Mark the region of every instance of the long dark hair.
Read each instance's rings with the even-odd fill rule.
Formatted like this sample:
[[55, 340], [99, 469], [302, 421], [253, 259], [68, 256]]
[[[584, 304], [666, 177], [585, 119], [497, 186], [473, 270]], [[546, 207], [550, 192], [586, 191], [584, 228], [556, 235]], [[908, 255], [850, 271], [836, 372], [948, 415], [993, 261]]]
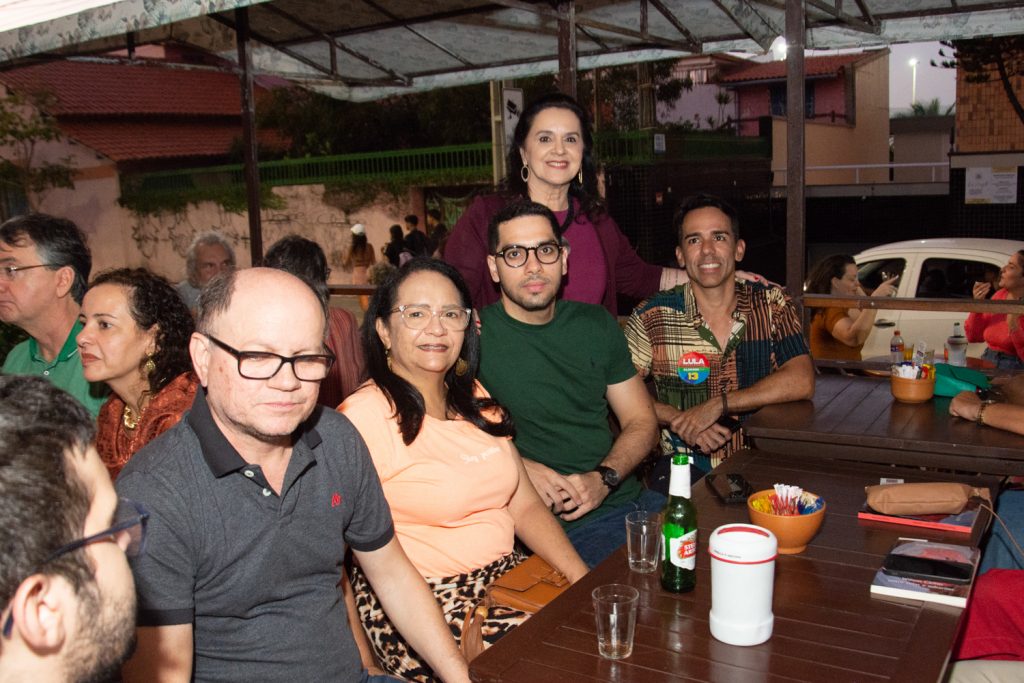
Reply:
[[515, 129], [512, 143], [507, 156], [507, 174], [503, 185], [509, 193], [525, 198], [529, 198], [527, 183], [523, 179], [521, 174], [524, 163], [520, 150], [524, 145], [535, 118], [541, 111], [551, 108], [561, 108], [571, 112], [579, 119], [584, 148], [581, 163], [583, 174], [583, 183], [575, 176], [570, 183], [569, 195], [580, 202], [581, 214], [592, 218], [605, 213], [606, 208], [598, 193], [597, 168], [593, 153], [593, 138], [589, 118], [586, 112], [573, 98], [561, 93], [549, 93], [531, 102], [524, 110]]
[[[436, 272], [451, 281], [459, 293], [461, 306], [471, 309], [472, 303], [468, 288], [458, 271], [443, 261], [429, 258], [414, 258], [400, 268], [378, 287], [371, 300], [361, 328], [362, 338], [369, 376], [383, 392], [393, 407], [405, 444], [412, 444], [421, 429], [425, 413], [425, 405], [421, 393], [410, 383], [393, 372], [388, 365], [385, 347], [376, 330], [376, 320], [387, 320], [394, 308], [398, 290], [402, 283], [416, 272]], [[465, 333], [459, 356], [467, 365], [466, 371], [460, 376], [452, 366], [445, 375], [447, 390], [446, 409], [465, 419], [488, 434], [503, 437], [515, 436], [514, 426], [509, 412], [494, 400], [474, 397], [475, 378], [479, 365], [479, 336], [472, 322]], [[500, 420], [491, 422], [481, 413], [495, 409]]]
[[848, 265], [856, 265], [855, 261], [851, 256], [843, 254], [829, 255], [817, 262], [809, 274], [805, 288], [807, 293], [831, 294], [831, 278], [842, 278]]
[[148, 376], [150, 394], [156, 394], [177, 377], [193, 369], [189, 349], [189, 341], [194, 329], [194, 320], [189, 310], [177, 292], [166, 279], [144, 268], [121, 268], [100, 273], [90, 284], [89, 289], [104, 284], [113, 284], [126, 289], [129, 311], [135, 323], [143, 330], [149, 330], [157, 324], [156, 350], [152, 357], [155, 368]]

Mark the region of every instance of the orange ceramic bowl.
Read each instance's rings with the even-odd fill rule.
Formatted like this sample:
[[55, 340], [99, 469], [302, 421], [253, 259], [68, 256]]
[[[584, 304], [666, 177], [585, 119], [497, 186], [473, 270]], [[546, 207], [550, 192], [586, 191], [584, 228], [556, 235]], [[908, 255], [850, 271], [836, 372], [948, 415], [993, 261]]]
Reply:
[[891, 390], [892, 394], [896, 400], [907, 403], [921, 403], [929, 400], [934, 396], [935, 380], [934, 374], [932, 377], [925, 379], [912, 379], [896, 377], [891, 377]]
[[766, 489], [755, 493], [750, 496], [747, 503], [749, 516], [752, 523], [770, 530], [776, 537], [778, 541], [778, 553], [783, 554], [797, 554], [803, 552], [810, 541], [818, 531], [824, 519], [824, 515], [827, 505], [823, 503], [822, 508], [810, 514], [785, 516], [762, 512], [757, 510], [752, 506], [752, 502], [761, 498], [767, 498], [769, 494], [774, 493], [774, 489]]

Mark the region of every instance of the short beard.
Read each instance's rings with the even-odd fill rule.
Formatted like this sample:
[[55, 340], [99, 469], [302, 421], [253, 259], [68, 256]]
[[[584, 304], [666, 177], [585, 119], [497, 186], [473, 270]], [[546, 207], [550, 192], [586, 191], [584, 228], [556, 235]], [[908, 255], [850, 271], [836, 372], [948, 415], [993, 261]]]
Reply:
[[524, 311], [532, 312], [545, 310], [550, 307], [553, 301], [557, 298], [558, 290], [554, 290], [550, 296], [542, 300], [531, 301], [523, 299], [514, 292], [509, 290], [502, 284], [500, 287], [503, 295]]
[[135, 648], [135, 617], [136, 607], [134, 591], [130, 592], [125, 600], [101, 599], [96, 582], [91, 581], [79, 590], [78, 633], [65, 657], [64, 663], [67, 680], [79, 683], [105, 683], [119, 679], [120, 667]]

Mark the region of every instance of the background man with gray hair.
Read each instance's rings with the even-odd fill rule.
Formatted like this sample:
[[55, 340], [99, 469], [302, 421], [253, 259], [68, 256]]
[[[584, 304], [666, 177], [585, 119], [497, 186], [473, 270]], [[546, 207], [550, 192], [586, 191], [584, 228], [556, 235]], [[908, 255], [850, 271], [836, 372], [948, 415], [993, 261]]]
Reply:
[[214, 230], [198, 234], [190, 245], [186, 255], [186, 279], [177, 285], [177, 290], [190, 310], [195, 310], [201, 289], [219, 274], [235, 268], [236, 258], [232, 246], [224, 236]]

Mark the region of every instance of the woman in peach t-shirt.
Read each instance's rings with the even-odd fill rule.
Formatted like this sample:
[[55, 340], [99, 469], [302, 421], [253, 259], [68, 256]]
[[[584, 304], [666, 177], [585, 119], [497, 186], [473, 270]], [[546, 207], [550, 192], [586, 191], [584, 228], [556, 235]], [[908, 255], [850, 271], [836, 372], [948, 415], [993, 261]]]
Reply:
[[[586, 567], [531, 484], [511, 440], [514, 430], [507, 411], [491, 399], [475, 379], [479, 349], [478, 335], [468, 329], [472, 316], [468, 288], [454, 268], [434, 259], [414, 259], [376, 291], [363, 325], [363, 340], [370, 380], [339, 407], [362, 434], [378, 471], [402, 547], [433, 590], [455, 635], [461, 633], [463, 617], [494, 580], [524, 559], [513, 548], [516, 536], [573, 582], [586, 573]], [[386, 672], [412, 680], [430, 680], [433, 672], [414, 655], [390, 623], [358, 566], [351, 577], [359, 615], [376, 655]], [[527, 617], [521, 611], [492, 607], [482, 631], [488, 645]]]

